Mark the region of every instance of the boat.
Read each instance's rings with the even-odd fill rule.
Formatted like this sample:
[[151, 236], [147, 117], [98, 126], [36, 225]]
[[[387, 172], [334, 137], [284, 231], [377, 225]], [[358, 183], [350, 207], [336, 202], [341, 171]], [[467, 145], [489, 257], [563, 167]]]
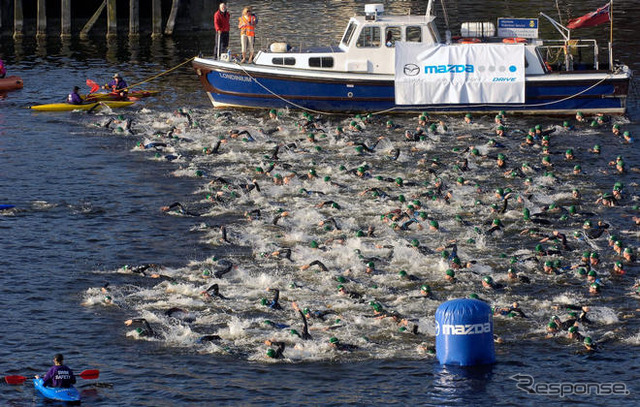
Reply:
[[23, 88], [23, 83], [22, 79], [18, 76], [7, 76], [7, 77], [0, 79], [0, 92], [17, 90]]
[[74, 403], [78, 403], [81, 401], [81, 397], [80, 393], [76, 388], [72, 386], [68, 388], [51, 387], [47, 387], [43, 385], [43, 379], [39, 378], [40, 379], [33, 379], [34, 386], [37, 391], [45, 398], [51, 400], [61, 401]]
[[[228, 54], [218, 58], [201, 56], [194, 58], [193, 67], [215, 108], [288, 108], [330, 113], [363, 113], [422, 112], [445, 113], [490, 112], [504, 111], [511, 113], [573, 115], [578, 111], [585, 113], [625, 114], [632, 73], [629, 67], [614, 60], [610, 43], [608, 64], [600, 64], [598, 42], [588, 39], [572, 39], [570, 30], [543, 13], [533, 18], [498, 18], [496, 22], [464, 22], [455, 33], [448, 25], [443, 37], [437, 28], [433, 0], [429, 0], [425, 15], [387, 16], [382, 4], [366, 4], [364, 15], [351, 17], [338, 45], [311, 48], [293, 47], [284, 42], [270, 44], [269, 48], [257, 51], [253, 64], [240, 63]], [[560, 35], [558, 39], [538, 39], [538, 27], [541, 21], [549, 21]]]
[[31, 106], [30, 109], [38, 111], [58, 112], [63, 111], [67, 111], [82, 110], [86, 111], [89, 110], [98, 109], [104, 106], [111, 108], [118, 108], [127, 107], [135, 103], [132, 101], [101, 101], [97, 102], [89, 103], [79, 105], [64, 103], [58, 103], [38, 105]]
[[[93, 94], [81, 95], [81, 98], [86, 101], [94, 101], [117, 100], [121, 99], [119, 93], [91, 93]], [[149, 97], [158, 95], [161, 91], [151, 90], [132, 90], [127, 93], [127, 97], [133, 100], [137, 100], [141, 98]]]

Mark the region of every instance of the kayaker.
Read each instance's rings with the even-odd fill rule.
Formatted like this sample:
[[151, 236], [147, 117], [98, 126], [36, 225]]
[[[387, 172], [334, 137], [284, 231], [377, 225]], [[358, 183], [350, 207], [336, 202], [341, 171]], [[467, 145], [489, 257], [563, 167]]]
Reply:
[[[47, 387], [53, 387], [68, 388], [77, 382], [74, 373], [70, 368], [63, 364], [64, 356], [58, 353], [54, 356], [53, 360], [54, 364], [44, 376], [43, 379], [43, 385]], [[36, 379], [40, 378], [37, 374]]]
[[5, 68], [4, 63], [1, 58], [0, 61], [0, 79], [5, 78], [6, 74], [6, 66]]
[[108, 89], [113, 93], [117, 93], [122, 99], [126, 99], [127, 93], [127, 88], [128, 86], [126, 81], [122, 77], [119, 73], [115, 73], [111, 81], [104, 85], [104, 89]]
[[81, 97], [78, 92], [80, 88], [78, 86], [74, 86], [72, 92], [68, 95], [67, 99], [67, 103], [69, 104], [78, 105], [82, 104], [83, 101]]

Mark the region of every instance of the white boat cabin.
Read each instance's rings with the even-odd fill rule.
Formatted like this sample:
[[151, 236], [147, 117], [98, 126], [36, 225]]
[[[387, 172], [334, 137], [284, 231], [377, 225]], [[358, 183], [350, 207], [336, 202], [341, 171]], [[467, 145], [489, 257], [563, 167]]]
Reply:
[[[338, 47], [333, 46], [302, 49], [295, 49], [284, 43], [272, 43], [269, 51], [259, 51], [254, 59], [257, 66], [279, 67], [292, 69], [388, 75], [395, 75], [395, 43], [401, 41], [427, 44], [438, 44], [443, 43], [434, 21], [435, 15], [415, 16], [387, 16], [383, 14], [383, 6], [379, 4], [365, 6], [365, 16], [356, 16], [351, 18]], [[541, 56], [535, 47], [542, 44], [540, 40], [530, 40], [525, 46], [525, 66], [527, 75], [544, 74], [546, 70]], [[482, 36], [482, 42], [502, 42], [502, 38]], [[467, 41], [458, 42], [453, 41], [452, 45], [466, 46]]]

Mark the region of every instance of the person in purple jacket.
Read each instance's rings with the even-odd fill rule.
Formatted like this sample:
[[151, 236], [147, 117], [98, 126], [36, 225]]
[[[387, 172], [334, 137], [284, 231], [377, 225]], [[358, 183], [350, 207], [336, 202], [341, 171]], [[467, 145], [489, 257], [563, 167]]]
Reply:
[[[43, 379], [43, 385], [49, 387], [55, 387], [68, 388], [77, 382], [72, 370], [63, 363], [64, 358], [62, 354], [56, 354], [53, 359], [54, 364], [44, 376]], [[37, 374], [36, 379], [40, 377]]]
[[81, 97], [78, 92], [80, 88], [78, 86], [74, 86], [72, 93], [69, 94], [67, 98], [67, 102], [68, 104], [79, 105], [83, 103], [83, 101]]
[[119, 73], [113, 74], [113, 79], [103, 86], [104, 89], [108, 89], [112, 93], [116, 93], [124, 100], [127, 96], [127, 89], [128, 85], [126, 81], [122, 77]]

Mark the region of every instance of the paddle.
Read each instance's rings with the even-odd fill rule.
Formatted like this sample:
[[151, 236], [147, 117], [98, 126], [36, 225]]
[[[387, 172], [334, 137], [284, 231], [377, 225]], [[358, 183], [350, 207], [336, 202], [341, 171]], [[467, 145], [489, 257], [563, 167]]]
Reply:
[[[5, 383], [12, 385], [19, 385], [24, 383], [28, 378], [24, 376], [16, 375], [5, 376]], [[78, 376], [86, 380], [97, 379], [99, 376], [99, 370], [95, 369], [89, 369], [81, 372]]]
[[87, 87], [88, 85], [91, 89], [89, 93], [89, 94], [97, 92], [100, 88], [100, 85], [98, 84], [94, 81], [90, 79], [87, 79], [86, 81]]

